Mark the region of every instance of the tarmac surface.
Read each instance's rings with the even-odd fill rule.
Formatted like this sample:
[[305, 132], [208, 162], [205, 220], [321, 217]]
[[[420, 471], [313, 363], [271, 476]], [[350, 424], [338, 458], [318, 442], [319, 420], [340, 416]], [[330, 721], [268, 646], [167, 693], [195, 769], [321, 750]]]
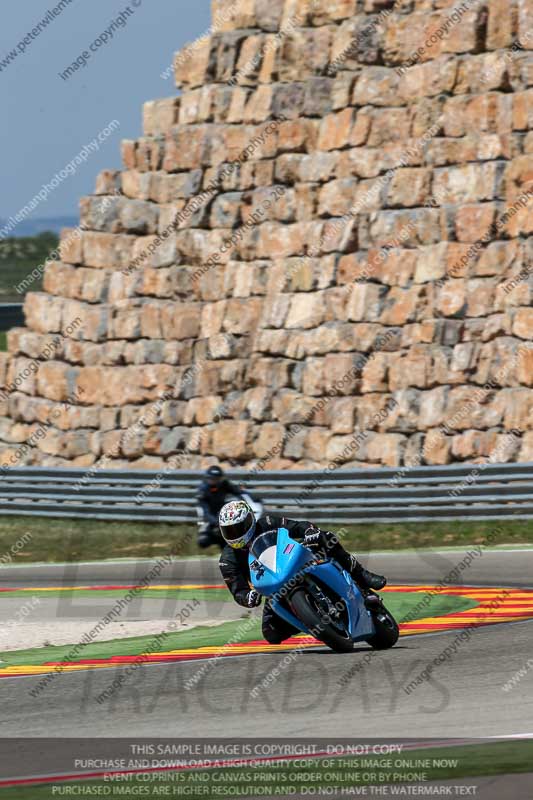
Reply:
[[[391, 651], [378, 652], [359, 645], [352, 654], [340, 655], [321, 648], [290, 657], [285, 652], [219, 659], [188, 689], [186, 684], [207, 661], [142, 665], [113, 698], [101, 704], [95, 700], [122, 668], [59, 674], [36, 698], [29, 693], [37, 679], [33, 676], [0, 679], [1, 736], [96, 736], [256, 736], [295, 737], [305, 735], [340, 736], [483, 737], [533, 733], [533, 669], [513, 689], [505, 692], [502, 686], [533, 657], [533, 620], [482, 627], [462, 642], [457, 631], [406, 637]], [[25, 586], [122, 585], [136, 583], [153, 566], [153, 562], [112, 562], [96, 564], [10, 567], [0, 569], [0, 587]], [[483, 550], [451, 585], [533, 588], [533, 549]], [[372, 569], [386, 573], [391, 583], [438, 584], [464, 560], [465, 550], [436, 552], [374, 553], [366, 561]], [[202, 558], [170, 564], [157, 580], [162, 583], [220, 583], [216, 562]], [[66, 615], [80, 624], [80, 634], [109, 607], [100, 598], [76, 598], [68, 595], [47, 605], [48, 613]], [[412, 691], [407, 687], [450, 643], [456, 643], [455, 652]], [[2, 600], [0, 607], [3, 620], [15, 610]], [[144, 599], [142, 614], [150, 614], [150, 602]], [[216, 604], [220, 614], [227, 604]], [[280, 673], [271, 681], [274, 668]]]

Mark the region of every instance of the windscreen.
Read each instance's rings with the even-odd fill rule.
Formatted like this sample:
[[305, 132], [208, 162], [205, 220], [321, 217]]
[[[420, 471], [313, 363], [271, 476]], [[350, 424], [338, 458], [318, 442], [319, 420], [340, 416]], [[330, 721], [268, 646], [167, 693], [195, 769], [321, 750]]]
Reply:
[[254, 541], [251, 547], [251, 551], [255, 558], [259, 558], [264, 551], [270, 547], [277, 545], [278, 531], [276, 530], [270, 530], [258, 536]]

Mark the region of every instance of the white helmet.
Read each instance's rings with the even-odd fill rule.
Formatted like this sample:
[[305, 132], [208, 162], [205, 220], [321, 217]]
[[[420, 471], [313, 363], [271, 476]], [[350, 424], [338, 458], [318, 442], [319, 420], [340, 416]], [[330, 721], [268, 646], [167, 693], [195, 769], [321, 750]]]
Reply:
[[222, 508], [219, 515], [219, 523], [221, 534], [228, 545], [235, 549], [242, 549], [250, 542], [254, 534], [256, 522], [254, 514], [249, 505], [243, 500], [235, 500], [225, 504]]

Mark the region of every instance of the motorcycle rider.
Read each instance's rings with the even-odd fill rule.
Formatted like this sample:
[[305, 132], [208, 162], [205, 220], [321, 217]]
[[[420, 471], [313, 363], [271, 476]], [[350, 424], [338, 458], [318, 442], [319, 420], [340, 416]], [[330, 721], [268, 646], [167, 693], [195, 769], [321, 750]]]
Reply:
[[[261, 595], [251, 587], [248, 559], [248, 551], [256, 537], [269, 531], [284, 527], [289, 531], [290, 536], [312, 550], [317, 556], [327, 559], [335, 559], [343, 569], [347, 570], [358, 585], [363, 591], [380, 590], [386, 585], [386, 578], [366, 570], [355, 557], [344, 549], [335, 533], [321, 530], [308, 522], [293, 520], [269, 513], [262, 515], [257, 522], [251, 509], [245, 501], [239, 500], [226, 503], [220, 511], [219, 520], [221, 534], [226, 543], [220, 557], [219, 566], [224, 580], [237, 603], [247, 608], [258, 607], [261, 602]], [[279, 644], [299, 631], [276, 614], [267, 599], [264, 609], [262, 623], [262, 632], [265, 639], [271, 644]]]
[[230, 497], [242, 498], [245, 493], [244, 487], [238, 486], [227, 479], [222, 469], [217, 464], [208, 468], [204, 475], [204, 479], [199, 488], [197, 495], [197, 509], [199, 529], [197, 542], [199, 547], [203, 549], [215, 544], [223, 548], [225, 543], [221, 536], [218, 521], [219, 512]]

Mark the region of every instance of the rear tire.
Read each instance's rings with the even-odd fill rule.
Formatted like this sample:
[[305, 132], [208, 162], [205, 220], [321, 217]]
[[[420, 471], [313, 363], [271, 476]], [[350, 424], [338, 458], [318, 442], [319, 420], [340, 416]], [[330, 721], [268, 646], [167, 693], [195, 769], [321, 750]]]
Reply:
[[343, 636], [339, 630], [337, 630], [331, 622], [322, 622], [323, 618], [319, 610], [316, 606], [314, 599], [305, 588], [300, 588], [293, 593], [290, 599], [290, 605], [294, 614], [316, 638], [322, 641], [335, 652], [344, 653], [352, 652], [354, 645], [353, 641], [350, 636]]
[[389, 649], [395, 645], [399, 637], [399, 628], [393, 616], [381, 603], [377, 609], [371, 611], [373, 622], [377, 633], [372, 637], [367, 639], [367, 643], [373, 648], [377, 650]]

